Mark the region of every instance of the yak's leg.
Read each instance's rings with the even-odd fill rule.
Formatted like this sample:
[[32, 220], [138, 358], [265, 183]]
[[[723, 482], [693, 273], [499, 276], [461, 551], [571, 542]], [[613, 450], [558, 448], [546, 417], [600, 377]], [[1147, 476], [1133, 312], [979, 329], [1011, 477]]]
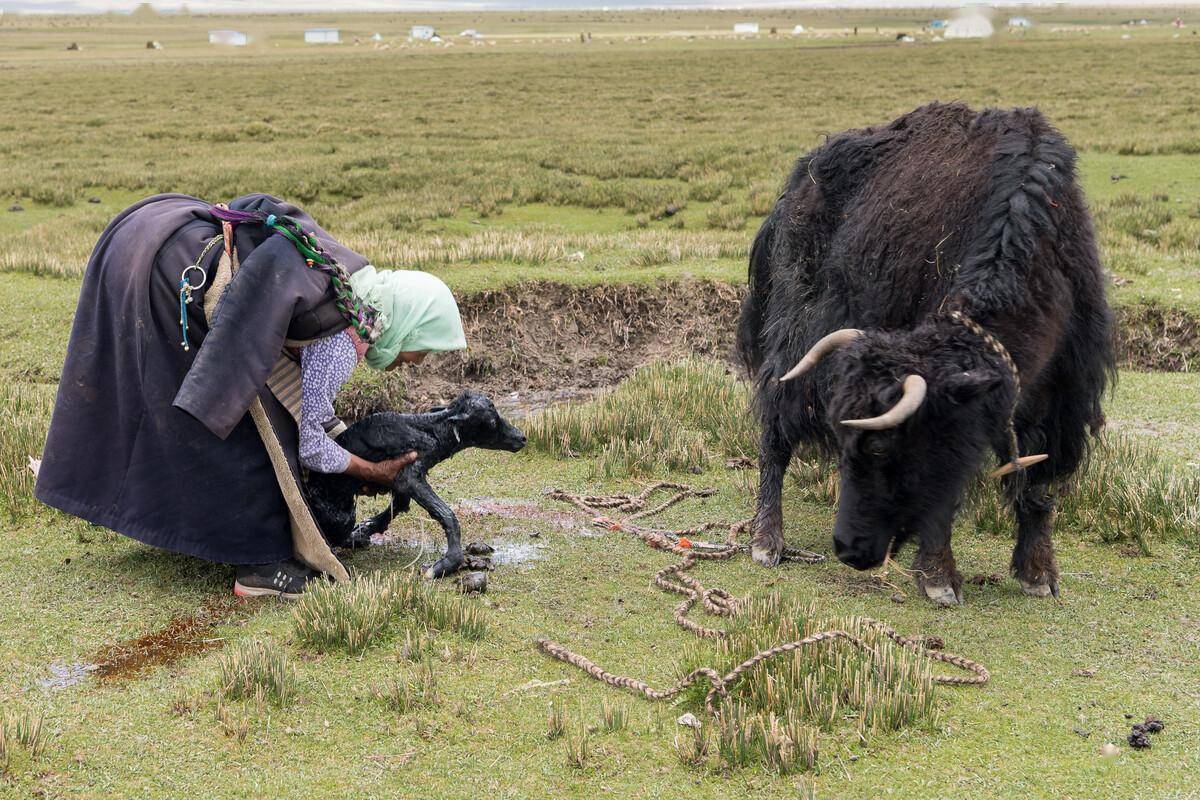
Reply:
[[447, 549], [445, 555], [426, 570], [425, 575], [430, 578], [440, 578], [458, 571], [465, 563], [461, 546], [460, 527], [456, 516], [453, 511], [431, 488], [423, 477], [409, 476], [406, 482], [405, 493], [418, 503], [444, 530], [447, 541]]
[[962, 603], [962, 576], [957, 569], [951, 545], [951, 531], [953, 522], [954, 510], [951, 506], [944, 513], [932, 514], [921, 521], [922, 529], [917, 532], [918, 549], [913, 562], [913, 570], [917, 585], [929, 600], [940, 606], [948, 606]]
[[962, 600], [962, 576], [957, 570], [951, 547], [948, 540], [940, 549], [926, 549], [924, 545], [919, 546], [912, 566], [917, 585], [929, 600], [938, 605], [945, 606], [960, 604]]
[[386, 531], [397, 513], [407, 512], [409, 508], [409, 496], [392, 491], [390, 504], [382, 511], [359, 524], [352, 530], [347, 540], [346, 546], [353, 548], [365, 547], [369, 545], [371, 536]]
[[1051, 537], [1055, 504], [1053, 494], [1046, 484], [1031, 484], [1020, 489], [1013, 504], [1017, 520], [1017, 541], [1012, 555], [1011, 569], [1026, 594], [1037, 597], [1058, 596], [1058, 572]]
[[754, 518], [750, 546], [753, 560], [765, 566], [772, 567], [779, 563], [784, 546], [782, 508], [782, 487], [785, 473], [792, 455], [792, 448], [769, 424], [764, 426], [760, 451], [760, 480], [756, 514]]

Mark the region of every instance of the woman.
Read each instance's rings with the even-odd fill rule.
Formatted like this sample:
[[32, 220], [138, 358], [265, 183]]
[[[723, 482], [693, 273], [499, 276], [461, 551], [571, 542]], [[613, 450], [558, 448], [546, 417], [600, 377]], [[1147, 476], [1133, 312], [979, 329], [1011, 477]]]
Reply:
[[159, 195], [142, 201], [118, 215], [101, 236], [86, 271], [35, 494], [47, 504], [160, 548], [236, 566], [236, 594], [296, 596], [319, 571], [341, 579], [347, 574], [317, 532], [301, 493], [300, 469], [347, 472], [367, 484], [386, 486], [416, 455], [379, 463], [366, 462], [341, 450], [334, 441], [333, 399], [359, 359], [378, 370], [421, 361], [426, 353], [466, 347], [458, 310], [449, 289], [436, 277], [420, 272], [374, 270], [363, 257], [334, 241], [299, 209], [263, 194], [239, 198], [224, 209], [184, 195]]

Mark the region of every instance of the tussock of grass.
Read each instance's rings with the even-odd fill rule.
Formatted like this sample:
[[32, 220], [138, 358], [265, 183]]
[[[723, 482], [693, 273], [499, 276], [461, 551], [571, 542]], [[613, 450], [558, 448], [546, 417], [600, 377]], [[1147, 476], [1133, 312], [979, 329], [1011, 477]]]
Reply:
[[41, 458], [53, 405], [54, 395], [48, 386], [4, 383], [0, 387], [0, 415], [3, 419], [0, 429], [0, 512], [5, 512], [14, 523], [20, 516], [36, 506], [33, 494], [35, 479], [28, 465], [30, 457]]
[[717, 731], [717, 751], [722, 765], [731, 768], [759, 767], [778, 775], [812, 771], [816, 766], [818, 754], [817, 731], [801, 721], [800, 715], [790, 710], [782, 711], [779, 716], [772, 712], [751, 712], [745, 704], [727, 700], [720, 708], [716, 721]]
[[604, 698], [601, 704], [601, 710], [600, 731], [611, 732], [626, 730], [628, 723], [628, 709], [624, 703]]
[[593, 469], [594, 476], [646, 475], [661, 471], [680, 471], [706, 468], [715, 456], [750, 456], [756, 451], [756, 423], [750, 413], [749, 386], [729, 374], [724, 364], [694, 359], [673, 363], [657, 363], [638, 370], [612, 392], [588, 403], [570, 403], [548, 409], [530, 418], [525, 429], [532, 449], [560, 457], [596, 456]]
[[228, 700], [252, 700], [260, 704], [269, 701], [282, 707], [289, 703], [295, 692], [296, 677], [285, 651], [274, 643], [251, 639], [237, 644], [223, 655], [220, 662], [220, 681], [219, 686], [221, 697]]
[[45, 745], [43, 717], [19, 711], [2, 711], [0, 715], [0, 775], [8, 772], [16, 760], [23, 757], [28, 760], [36, 759], [41, 753]]
[[437, 705], [441, 702], [434, 665], [431, 659], [426, 658], [422, 662], [417, 676], [410, 680], [390, 678], [374, 688], [375, 698], [396, 713], [403, 714], [416, 709]]
[[567, 728], [567, 717], [560, 703], [556, 701], [552, 701], [549, 707], [547, 719], [547, 725], [546, 738], [550, 740], [560, 739], [566, 732]]
[[[1119, 434], [1108, 434], [1096, 445], [1085, 467], [1060, 494], [1056, 524], [1057, 528], [1095, 535], [1104, 542], [1135, 542], [1144, 554], [1150, 554], [1152, 540], [1200, 541], [1200, 476], [1179, 471], [1165, 459], [1156, 445]], [[966, 501], [964, 518], [975, 527], [989, 533], [1008, 534], [1013, 528], [1012, 519], [1003, 502], [998, 481], [980, 480], [973, 488]]]
[[[727, 637], [715, 641], [715, 654], [708, 641], [689, 642], [681, 660], [680, 675], [702, 666], [711, 666], [724, 673], [763, 649], [802, 638], [819, 630], [840, 629], [862, 639], [870, 648], [865, 651], [845, 643], [824, 642], [767, 660], [744, 673], [730, 688], [729, 704], [721, 709], [729, 740], [718, 747], [751, 753], [771, 769], [779, 769], [776, 734], [782, 731], [801, 752], [811, 737], [795, 733], [801, 723], [832, 732], [849, 721], [860, 738], [875, 732], [933, 725], [936, 719], [935, 695], [929, 663], [912, 650], [898, 646], [856, 617], [830, 618], [818, 616], [816, 603], [805, 603], [774, 593], [749, 600], [732, 620]], [[687, 690], [687, 698], [696, 708], [702, 707], [707, 685], [697, 684]], [[804, 762], [803, 752], [792, 755]]]
[[402, 574], [364, 576], [342, 583], [327, 583], [309, 588], [293, 610], [294, 629], [299, 640], [321, 652], [342, 650], [357, 656], [374, 642], [393, 632], [398, 621], [406, 618], [429, 629], [454, 631], [468, 640], [480, 640], [486, 632], [486, 623], [479, 606], [460, 596], [445, 594], [410, 571]]

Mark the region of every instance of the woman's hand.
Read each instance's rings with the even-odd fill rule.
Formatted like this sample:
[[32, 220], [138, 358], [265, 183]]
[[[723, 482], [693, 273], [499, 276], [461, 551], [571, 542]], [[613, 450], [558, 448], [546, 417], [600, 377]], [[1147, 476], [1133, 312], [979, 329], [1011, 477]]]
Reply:
[[385, 491], [393, 482], [401, 470], [417, 460], [418, 454], [414, 451], [393, 459], [377, 462], [372, 462], [350, 453], [350, 463], [345, 470], [346, 474], [364, 481], [363, 494], [377, 494]]

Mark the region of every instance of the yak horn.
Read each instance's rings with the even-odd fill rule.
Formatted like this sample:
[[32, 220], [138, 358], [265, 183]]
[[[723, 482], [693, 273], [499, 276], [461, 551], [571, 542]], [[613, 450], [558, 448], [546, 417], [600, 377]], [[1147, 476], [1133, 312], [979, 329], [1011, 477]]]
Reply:
[[1048, 459], [1048, 454], [1037, 454], [1016, 458], [1014, 461], [1006, 463], [990, 473], [988, 478], [998, 478], [1041, 462]]
[[920, 375], [910, 374], [903, 380], [903, 392], [902, 396], [893, 407], [883, 414], [876, 417], [864, 419], [843, 420], [841, 424], [855, 428], [869, 430], [882, 430], [896, 427], [915, 413], [925, 398], [927, 387], [926, 381]]
[[780, 382], [788, 381], [800, 376], [816, 365], [820, 359], [837, 349], [847, 344], [863, 334], [859, 329], [848, 328], [835, 331], [818, 340], [795, 366], [779, 379]]

